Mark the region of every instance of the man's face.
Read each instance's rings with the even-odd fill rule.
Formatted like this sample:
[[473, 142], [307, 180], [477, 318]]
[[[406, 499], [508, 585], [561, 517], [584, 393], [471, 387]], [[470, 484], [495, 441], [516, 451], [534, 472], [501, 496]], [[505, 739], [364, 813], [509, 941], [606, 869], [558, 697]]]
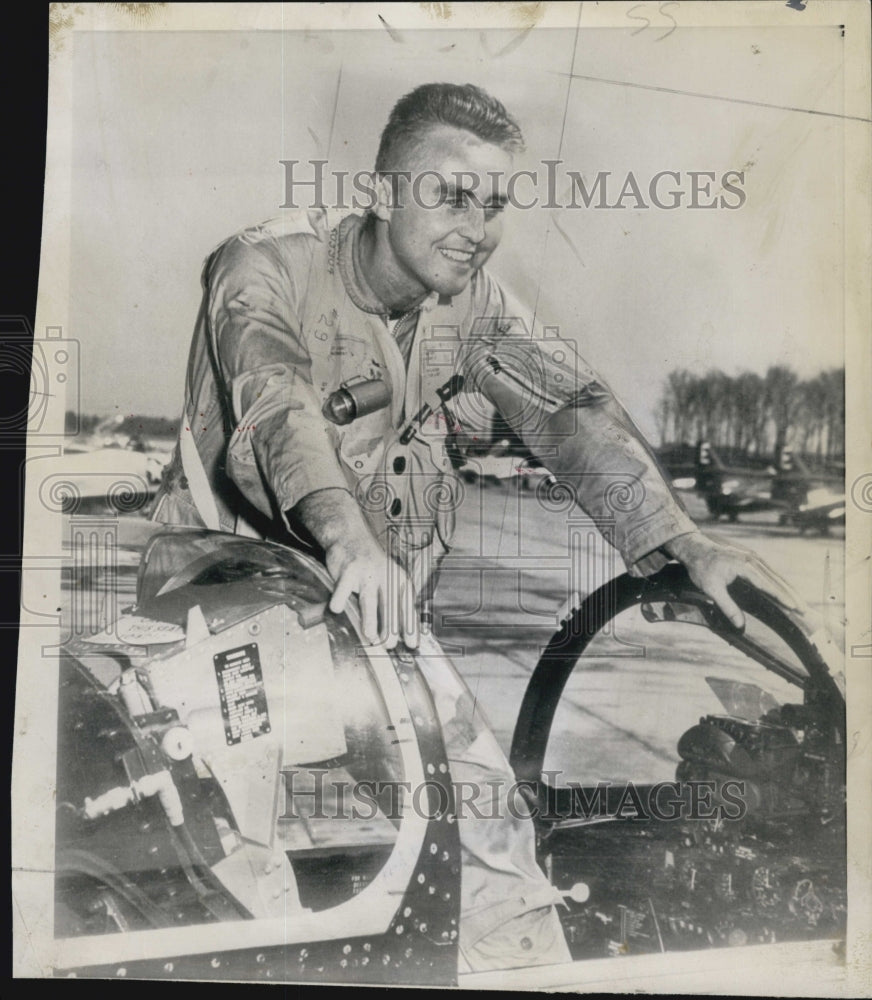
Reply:
[[423, 134], [414, 154], [414, 162], [403, 166], [411, 173], [411, 179], [402, 176], [397, 180], [396, 203], [387, 211], [388, 241], [395, 275], [408, 282], [408, 290], [435, 292], [448, 296], [457, 295], [465, 288], [472, 276], [490, 257], [500, 240], [506, 183], [512, 167], [512, 155], [498, 146], [482, 141], [468, 131], [449, 126], [433, 126]]

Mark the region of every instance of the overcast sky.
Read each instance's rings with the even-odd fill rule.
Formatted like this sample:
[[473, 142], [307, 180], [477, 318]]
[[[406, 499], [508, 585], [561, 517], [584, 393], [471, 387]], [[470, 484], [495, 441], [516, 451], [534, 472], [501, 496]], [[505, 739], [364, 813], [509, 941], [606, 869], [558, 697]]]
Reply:
[[627, 196], [624, 209], [509, 209], [504, 238], [489, 267], [579, 346], [584, 357], [603, 374], [649, 435], [656, 431], [652, 413], [665, 375], [674, 368], [764, 371], [770, 364], [787, 364], [804, 377], [843, 363], [843, 189], [842, 40], [837, 28], [680, 28], [665, 37], [629, 27], [572, 31], [491, 32], [453, 31], [405, 32], [400, 44], [386, 32], [99, 32], [74, 35], [73, 140], [69, 333], [82, 343], [82, 411], [176, 416], [180, 409], [188, 348], [200, 297], [200, 271], [204, 257], [225, 235], [276, 215], [284, 197], [282, 159], [328, 158], [332, 169], [354, 171], [371, 168], [381, 128], [396, 98], [423, 81], [476, 82], [498, 96], [521, 123], [529, 148], [515, 166], [542, 171], [541, 160], [558, 158], [590, 184], [599, 171], [609, 171], [608, 202], [614, 204], [629, 171], [649, 203], [649, 180], [660, 171], [677, 171], [681, 181], [659, 187], [665, 200], [673, 186], [690, 193], [689, 171], [744, 171], [743, 204], [737, 210], [641, 209]]

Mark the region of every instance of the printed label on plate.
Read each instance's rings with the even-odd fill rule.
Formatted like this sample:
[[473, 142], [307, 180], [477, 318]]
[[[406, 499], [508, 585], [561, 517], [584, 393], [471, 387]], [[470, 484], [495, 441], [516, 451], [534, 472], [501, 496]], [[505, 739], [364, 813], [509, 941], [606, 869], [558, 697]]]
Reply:
[[247, 645], [215, 654], [213, 659], [218, 685], [227, 744], [232, 746], [268, 733], [271, 731], [257, 643]]

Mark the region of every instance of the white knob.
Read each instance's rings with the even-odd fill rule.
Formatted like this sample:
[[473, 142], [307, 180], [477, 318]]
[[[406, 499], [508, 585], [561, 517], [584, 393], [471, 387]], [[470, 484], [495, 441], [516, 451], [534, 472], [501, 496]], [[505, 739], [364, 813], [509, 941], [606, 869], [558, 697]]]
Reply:
[[168, 758], [175, 761], [182, 761], [191, 756], [194, 747], [192, 735], [185, 726], [175, 726], [166, 731], [161, 742], [162, 749]]
[[576, 882], [569, 891], [563, 893], [564, 897], [571, 899], [572, 901], [580, 904], [586, 902], [590, 896], [590, 889], [588, 885], [582, 882]]

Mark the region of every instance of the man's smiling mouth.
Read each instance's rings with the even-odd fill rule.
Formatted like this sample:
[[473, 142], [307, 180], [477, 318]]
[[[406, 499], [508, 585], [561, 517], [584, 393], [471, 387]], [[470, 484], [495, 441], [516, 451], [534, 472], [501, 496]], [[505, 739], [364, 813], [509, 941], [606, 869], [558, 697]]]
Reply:
[[470, 263], [474, 255], [472, 251], [468, 251], [439, 247], [439, 252], [448, 259], [460, 263]]

